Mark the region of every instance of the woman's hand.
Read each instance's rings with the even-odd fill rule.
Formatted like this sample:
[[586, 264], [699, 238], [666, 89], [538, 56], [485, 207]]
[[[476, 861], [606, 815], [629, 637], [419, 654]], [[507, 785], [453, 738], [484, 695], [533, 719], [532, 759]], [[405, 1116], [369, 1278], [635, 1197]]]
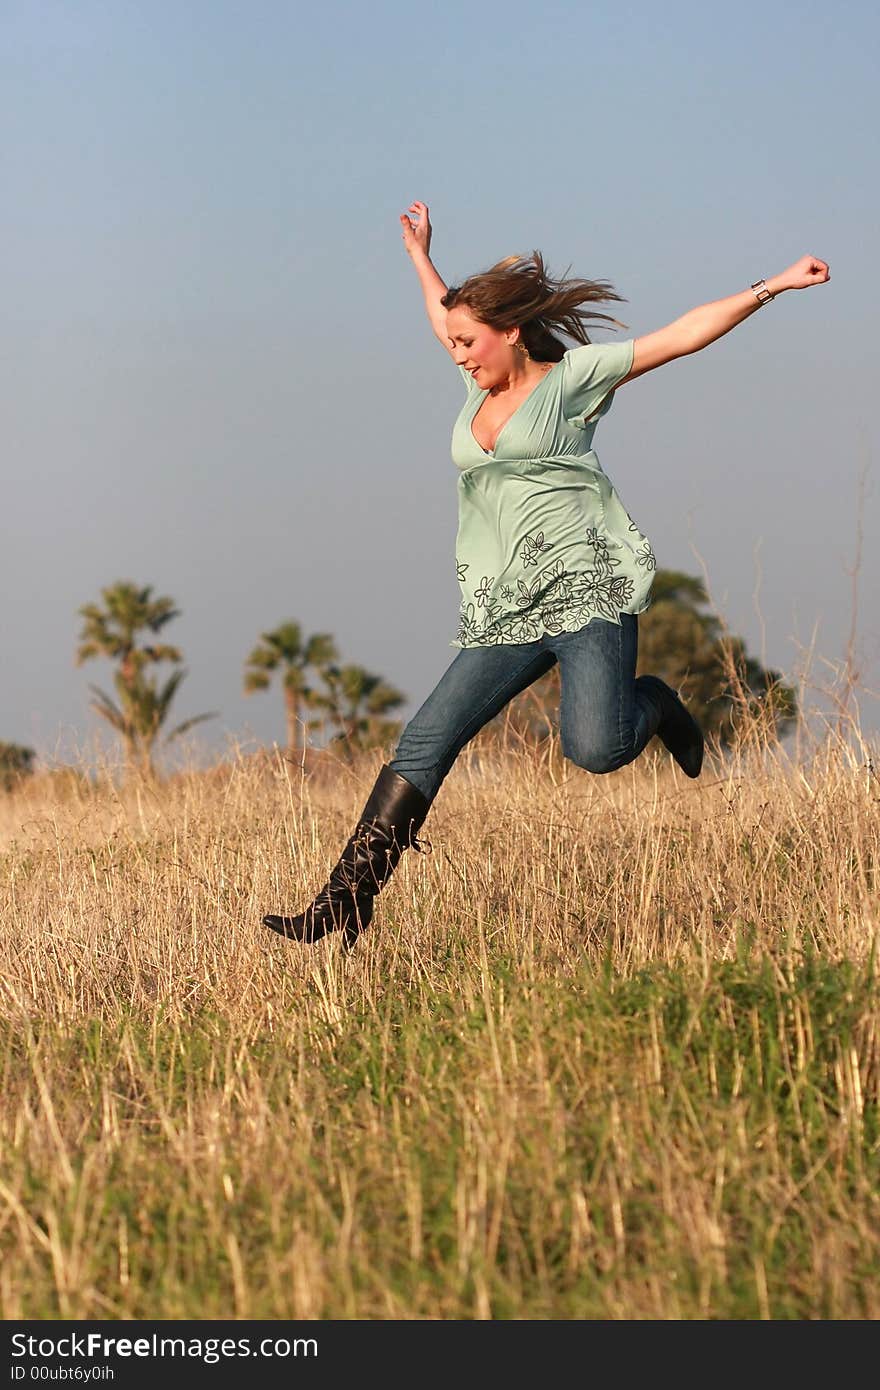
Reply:
[[407, 210], [415, 216], [415, 220], [405, 214], [400, 215], [401, 232], [405, 248], [411, 259], [423, 291], [426, 309], [433, 331], [448, 352], [452, 346], [446, 332], [446, 310], [441, 303], [447, 292], [447, 287], [431, 261], [429, 254], [432, 232], [427, 205], [419, 201], [414, 201]]
[[417, 250], [429, 255], [432, 232], [427, 205], [422, 202], [416, 201], [410, 205], [408, 211], [416, 215], [417, 220], [413, 221], [405, 214], [401, 214], [400, 219], [402, 237], [406, 251], [411, 257]]
[[805, 255], [785, 271], [766, 283], [773, 293], [788, 289], [801, 289], [827, 282], [830, 278], [829, 265], [822, 260], [809, 255]]

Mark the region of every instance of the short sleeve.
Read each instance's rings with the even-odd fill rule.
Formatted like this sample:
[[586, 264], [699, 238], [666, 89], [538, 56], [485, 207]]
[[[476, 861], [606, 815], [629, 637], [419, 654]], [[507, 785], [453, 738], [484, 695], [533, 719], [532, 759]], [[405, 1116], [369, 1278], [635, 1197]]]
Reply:
[[613, 390], [628, 374], [632, 366], [634, 350], [634, 339], [602, 344], [587, 344], [567, 351], [563, 360], [563, 400], [565, 417], [573, 424], [605, 414], [610, 407]]
[[465, 384], [466, 390], [468, 396], [481, 390], [477, 386], [473, 377], [463, 366], [459, 365], [458, 369]]

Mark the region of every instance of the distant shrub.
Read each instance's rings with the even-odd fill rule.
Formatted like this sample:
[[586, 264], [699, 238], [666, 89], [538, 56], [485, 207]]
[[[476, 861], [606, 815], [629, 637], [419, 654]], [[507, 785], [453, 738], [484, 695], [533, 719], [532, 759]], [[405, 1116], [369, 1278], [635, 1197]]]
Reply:
[[9, 791], [23, 778], [32, 775], [35, 755], [34, 750], [17, 744], [0, 741], [0, 790]]

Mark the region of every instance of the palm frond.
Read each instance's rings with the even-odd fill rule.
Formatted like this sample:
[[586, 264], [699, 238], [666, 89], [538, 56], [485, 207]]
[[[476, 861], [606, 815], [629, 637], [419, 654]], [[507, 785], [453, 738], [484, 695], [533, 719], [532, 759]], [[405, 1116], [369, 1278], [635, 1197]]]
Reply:
[[257, 645], [246, 660], [245, 665], [261, 670], [274, 671], [279, 664], [281, 658], [277, 649], [267, 646]]
[[171, 674], [164, 686], [155, 696], [155, 706], [160, 725], [166, 716], [172, 700], [181, 682], [187, 674], [185, 668], [180, 668]]
[[296, 663], [300, 661], [302, 656], [302, 637], [300, 625], [292, 620], [288, 620], [271, 632], [265, 632], [261, 634], [262, 641], [276, 654], [279, 661]]
[[169, 742], [183, 734], [196, 725], [212, 718], [218, 717], [219, 712], [210, 712], [195, 716], [185, 721], [179, 725], [166, 736], [166, 742]]
[[304, 655], [306, 664], [314, 668], [319, 668], [337, 660], [338, 654], [336, 644], [331, 634], [319, 633], [313, 635], [307, 642]]
[[307, 688], [304, 672], [300, 667], [292, 666], [285, 673], [283, 681], [284, 688], [288, 693], [299, 695], [304, 693]]
[[148, 660], [156, 663], [165, 661], [178, 662], [182, 660], [182, 655], [180, 649], [174, 646], [166, 645], [155, 646], [151, 645], [139, 649]]
[[244, 693], [248, 694], [267, 689], [271, 686], [271, 681], [268, 674], [256, 670], [246, 672], [244, 682]]
[[125, 714], [117, 707], [106, 693], [93, 685], [88, 686], [97, 698], [91, 702], [91, 707], [118, 731], [124, 735], [128, 736], [130, 732], [130, 723]]

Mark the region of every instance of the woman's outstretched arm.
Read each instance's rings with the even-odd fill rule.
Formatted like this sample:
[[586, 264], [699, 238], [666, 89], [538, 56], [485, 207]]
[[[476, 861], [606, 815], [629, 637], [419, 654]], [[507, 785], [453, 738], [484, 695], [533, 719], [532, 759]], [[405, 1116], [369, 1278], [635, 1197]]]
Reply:
[[400, 215], [402, 239], [418, 276], [424, 295], [426, 311], [433, 331], [446, 349], [451, 351], [451, 344], [446, 332], [446, 310], [440, 302], [448, 288], [431, 262], [429, 254], [432, 232], [427, 204], [417, 201], [410, 204], [409, 213], [415, 214], [415, 221], [405, 214]]
[[[664, 328], [635, 340], [632, 369], [619, 385], [672, 360], [698, 351], [722, 337], [762, 307], [754, 290], [749, 288], [730, 297], [702, 305], [690, 311]], [[803, 257], [782, 273], [767, 280], [766, 287], [774, 297], [787, 290], [807, 288], [830, 280], [829, 267], [824, 261], [808, 255]]]

